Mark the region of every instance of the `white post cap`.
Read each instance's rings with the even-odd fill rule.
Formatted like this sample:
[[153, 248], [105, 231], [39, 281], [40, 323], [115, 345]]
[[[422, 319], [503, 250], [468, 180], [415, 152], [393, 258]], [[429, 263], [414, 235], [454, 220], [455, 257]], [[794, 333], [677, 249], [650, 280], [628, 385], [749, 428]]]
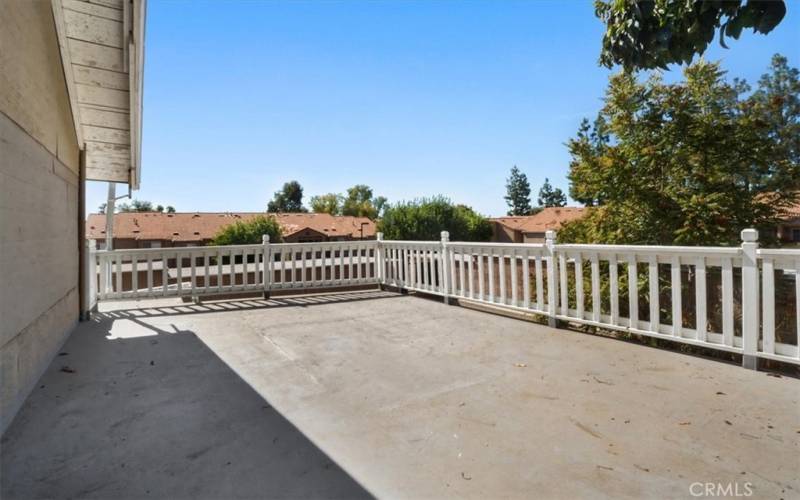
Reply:
[[744, 242], [758, 242], [758, 231], [754, 229], [750, 228], [751, 229], [745, 229], [741, 231], [741, 240]]
[[556, 236], [556, 231], [554, 230], [547, 230], [545, 233], [545, 238], [549, 240], [555, 240]]
[[449, 232], [447, 231], [441, 231], [440, 236], [441, 234], [441, 239], [444, 241], [449, 241]]
[[270, 239], [270, 238], [269, 234], [263, 234], [262, 237], [262, 244], [266, 244], [269, 243]]

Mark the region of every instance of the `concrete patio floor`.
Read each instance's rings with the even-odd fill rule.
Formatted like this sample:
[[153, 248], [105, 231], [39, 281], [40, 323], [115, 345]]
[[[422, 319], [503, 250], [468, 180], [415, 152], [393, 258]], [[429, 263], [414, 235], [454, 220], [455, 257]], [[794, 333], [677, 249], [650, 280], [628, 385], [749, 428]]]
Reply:
[[239, 300], [186, 306], [174, 300], [115, 304], [74, 332], [2, 439], [1, 498], [345, 498], [375, 496], [383, 498], [619, 498], [623, 497], [690, 498], [693, 483], [733, 484], [742, 492], [749, 484], [755, 498], [797, 498], [800, 493], [800, 381], [709, 360], [602, 337], [561, 330], [417, 297], [373, 291], [270, 300]]

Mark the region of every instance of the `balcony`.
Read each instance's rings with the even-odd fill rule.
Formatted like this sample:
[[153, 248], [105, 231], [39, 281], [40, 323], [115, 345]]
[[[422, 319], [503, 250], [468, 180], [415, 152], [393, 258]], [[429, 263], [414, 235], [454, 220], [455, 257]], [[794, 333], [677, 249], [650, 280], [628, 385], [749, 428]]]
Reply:
[[[582, 247], [554, 245], [509, 245], [444, 242], [361, 242], [96, 252], [89, 267], [99, 300], [96, 311], [68, 340], [2, 440], [2, 497], [205, 497], [404, 497], [689, 497], [694, 483], [749, 484], [757, 497], [788, 497], [800, 490], [796, 452], [800, 439], [796, 378], [745, 369], [735, 364], [519, 319], [535, 318], [561, 326], [594, 326], [709, 349], [731, 358], [797, 362], [796, 337], [781, 332], [782, 319], [797, 313], [775, 297], [777, 268], [796, 285], [796, 253], [743, 248], [677, 250], [670, 247]], [[654, 262], [673, 284], [691, 282], [692, 311], [685, 293], [641, 288], [635, 299], [623, 295], [626, 271], [648, 277]], [[754, 298], [759, 306], [756, 342], [751, 341], [746, 308]], [[696, 291], [716, 289], [719, 268], [720, 319], [713, 295]], [[577, 272], [586, 274], [587, 290], [570, 284]], [[653, 300], [675, 297], [668, 307], [651, 307]]]

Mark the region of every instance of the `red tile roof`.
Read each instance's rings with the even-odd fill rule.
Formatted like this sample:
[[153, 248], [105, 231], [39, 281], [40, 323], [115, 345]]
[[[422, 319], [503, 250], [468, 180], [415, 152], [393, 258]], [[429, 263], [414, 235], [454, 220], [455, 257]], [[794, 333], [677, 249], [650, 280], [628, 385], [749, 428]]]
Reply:
[[565, 223], [582, 217], [586, 209], [582, 207], [546, 207], [536, 214], [528, 216], [516, 216], [500, 217], [491, 219], [508, 227], [513, 230], [520, 231], [524, 233], [542, 233], [549, 229], [557, 230]]
[[[330, 237], [361, 238], [361, 224], [364, 223], [364, 238], [371, 238], [375, 236], [376, 230], [375, 223], [366, 217], [334, 216], [327, 214], [305, 213], [283, 213], [279, 214], [249, 213], [183, 213], [133, 212], [114, 214], [114, 238], [145, 240], [197, 241], [212, 239], [221, 228], [237, 221], [245, 221], [260, 215], [273, 215], [282, 226], [283, 236], [287, 237], [307, 228], [317, 231]], [[89, 239], [105, 239], [105, 228], [106, 216], [102, 214], [90, 214], [87, 221], [86, 232]]]

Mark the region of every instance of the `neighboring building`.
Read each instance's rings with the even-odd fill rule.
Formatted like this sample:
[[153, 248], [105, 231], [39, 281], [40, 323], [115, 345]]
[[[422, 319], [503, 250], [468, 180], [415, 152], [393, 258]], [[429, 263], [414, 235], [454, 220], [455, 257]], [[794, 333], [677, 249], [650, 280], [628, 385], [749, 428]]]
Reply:
[[139, 150], [144, 22], [144, 3], [140, 0], [106, 0], [102, 5], [75, 0], [0, 0], [0, 201], [0, 387], [0, 431], [4, 431], [37, 381], [79, 320], [82, 304], [81, 256], [83, 252], [84, 188], [86, 180], [124, 182], [136, 188], [139, 180]]
[[777, 237], [782, 243], [790, 245], [800, 245], [800, 201], [798, 203], [786, 210], [785, 213], [777, 227]]
[[[275, 216], [282, 228], [284, 242], [314, 242], [371, 239], [376, 238], [376, 227], [374, 222], [365, 217], [335, 216], [328, 214], [306, 213], [284, 213], [276, 214], [252, 213], [181, 213], [132, 212], [114, 214], [113, 249], [148, 248], [207, 245], [220, 230], [226, 226], [239, 221], [246, 221], [260, 215], [270, 215]], [[86, 237], [97, 241], [98, 248], [104, 248], [106, 235], [105, 230], [106, 216], [102, 214], [91, 214], [88, 218], [86, 228]]]
[[493, 241], [497, 242], [518, 243], [542, 243], [545, 239], [545, 231], [550, 230], [557, 230], [565, 223], [579, 218], [583, 215], [585, 208], [579, 207], [546, 207], [535, 215], [525, 216], [509, 216], [490, 219], [493, 224]]

